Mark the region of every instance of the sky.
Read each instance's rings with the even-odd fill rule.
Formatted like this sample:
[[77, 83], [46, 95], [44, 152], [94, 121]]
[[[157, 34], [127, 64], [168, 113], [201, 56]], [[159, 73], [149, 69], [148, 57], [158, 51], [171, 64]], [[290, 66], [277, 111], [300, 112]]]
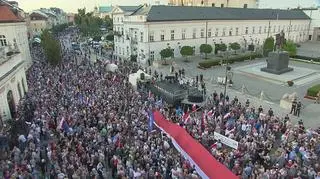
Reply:
[[[67, 12], [77, 12], [77, 9], [85, 7], [89, 11], [93, 10], [94, 6], [99, 5], [106, 5], [104, 6], [113, 5], [137, 5], [146, 3], [151, 4], [155, 3], [156, 1], [160, 1], [161, 4], [167, 4], [168, 0], [15, 0], [19, 3], [19, 7], [23, 9], [27, 12], [44, 7], [42, 8], [57, 7], [61, 8]], [[260, 0], [259, 6], [266, 8], [280, 8], [297, 7], [299, 4], [303, 7], [309, 7], [313, 6], [317, 1], [320, 6], [320, 0]]]

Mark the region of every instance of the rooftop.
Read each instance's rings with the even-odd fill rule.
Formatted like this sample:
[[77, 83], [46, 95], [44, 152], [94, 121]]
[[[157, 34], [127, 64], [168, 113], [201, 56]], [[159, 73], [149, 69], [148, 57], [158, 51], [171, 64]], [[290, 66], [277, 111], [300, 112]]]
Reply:
[[[306, 20], [311, 19], [301, 10], [291, 10], [269, 9], [233, 8], [202, 7], [182, 6], [165, 6], [162, 5], [158, 6], [152, 6], [147, 14], [147, 21], [151, 22], [156, 21], [178, 21], [201, 20], [268, 20], [272, 19], [287, 20]], [[139, 10], [132, 14], [133, 15], [144, 14], [145, 12]], [[144, 12], [141, 14], [139, 13]]]
[[112, 11], [113, 7], [111, 6], [99, 6], [98, 8], [98, 12], [101, 13], [108, 13]]
[[0, 4], [0, 23], [17, 22], [23, 22], [23, 20], [18, 14], [18, 12], [14, 12], [15, 10], [10, 7], [6, 5]]

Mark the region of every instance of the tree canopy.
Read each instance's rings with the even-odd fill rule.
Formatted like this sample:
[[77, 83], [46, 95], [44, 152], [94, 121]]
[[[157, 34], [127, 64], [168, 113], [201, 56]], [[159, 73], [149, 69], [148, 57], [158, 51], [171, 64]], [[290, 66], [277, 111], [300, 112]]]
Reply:
[[274, 38], [272, 37], [268, 37], [265, 41], [263, 47], [263, 52], [264, 56], [268, 56], [269, 52], [272, 52], [274, 48]]
[[173, 53], [172, 49], [168, 47], [169, 48], [166, 48], [160, 51], [161, 58], [163, 59], [171, 57], [173, 57], [174, 54]]
[[200, 53], [204, 53], [205, 54], [205, 58], [207, 58], [207, 54], [211, 53], [213, 49], [211, 45], [207, 44], [201, 44], [200, 47]]
[[190, 46], [183, 46], [180, 51], [180, 54], [187, 59], [188, 56], [192, 56], [194, 53], [194, 51], [192, 47]]
[[91, 12], [86, 13], [86, 9], [85, 8], [81, 9], [78, 9], [78, 12], [75, 16], [75, 21], [76, 25], [80, 28], [80, 32], [85, 36], [96, 36], [101, 35], [100, 29], [101, 25], [109, 23], [107, 24], [111, 25], [109, 24], [112, 23], [112, 20], [108, 19], [107, 22], [105, 22], [103, 21], [107, 19], [101, 19], [100, 17], [96, 17], [92, 15], [94, 14]]
[[227, 49], [227, 45], [223, 43], [219, 43], [221, 44], [215, 44], [215, 53], [217, 53], [219, 51], [226, 51]]
[[46, 30], [42, 33], [41, 38], [41, 44], [44, 50], [44, 52], [48, 61], [51, 65], [58, 65], [61, 61], [61, 49], [59, 41], [55, 39], [53, 35], [47, 30]]
[[236, 52], [237, 49], [238, 51], [241, 47], [239, 43], [235, 42], [234, 43], [230, 43], [229, 47]]
[[286, 42], [283, 47], [283, 50], [288, 52], [289, 54], [289, 56], [295, 56], [297, 52], [297, 48], [295, 43], [291, 40], [290, 40], [286, 41]]

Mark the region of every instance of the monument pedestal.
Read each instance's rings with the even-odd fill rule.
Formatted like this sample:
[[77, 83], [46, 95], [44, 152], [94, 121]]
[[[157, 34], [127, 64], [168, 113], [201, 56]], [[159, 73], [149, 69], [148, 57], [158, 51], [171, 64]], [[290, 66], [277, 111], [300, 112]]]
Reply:
[[277, 51], [279, 52], [270, 52], [268, 55], [267, 63], [267, 67], [261, 68], [261, 71], [279, 75], [290, 71], [293, 71], [293, 68], [288, 67], [289, 63], [289, 56], [287, 52], [281, 51]]

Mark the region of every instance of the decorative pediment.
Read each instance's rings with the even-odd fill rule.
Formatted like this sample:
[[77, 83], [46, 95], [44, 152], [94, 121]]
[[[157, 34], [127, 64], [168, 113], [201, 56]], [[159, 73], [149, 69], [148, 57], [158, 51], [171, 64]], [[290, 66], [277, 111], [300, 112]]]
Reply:
[[120, 7], [116, 7], [112, 10], [112, 14], [119, 14], [124, 13], [124, 12]]

